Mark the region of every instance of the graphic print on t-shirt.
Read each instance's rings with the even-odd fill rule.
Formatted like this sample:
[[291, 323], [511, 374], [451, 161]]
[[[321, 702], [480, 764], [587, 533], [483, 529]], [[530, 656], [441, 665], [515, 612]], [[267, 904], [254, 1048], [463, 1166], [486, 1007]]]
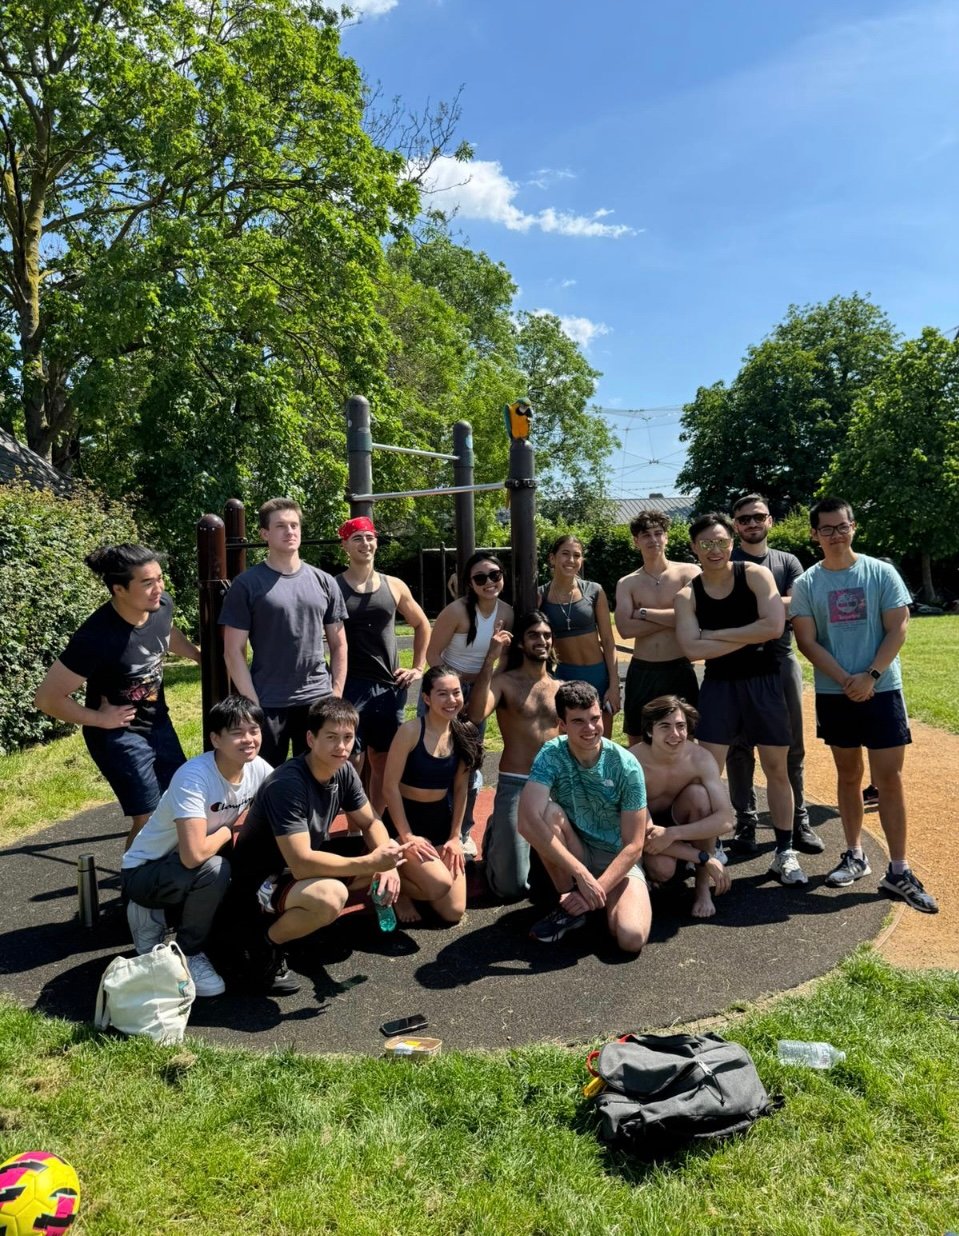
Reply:
[[866, 620], [867, 610], [865, 591], [864, 587], [849, 587], [828, 592], [829, 622], [836, 623], [861, 622]]

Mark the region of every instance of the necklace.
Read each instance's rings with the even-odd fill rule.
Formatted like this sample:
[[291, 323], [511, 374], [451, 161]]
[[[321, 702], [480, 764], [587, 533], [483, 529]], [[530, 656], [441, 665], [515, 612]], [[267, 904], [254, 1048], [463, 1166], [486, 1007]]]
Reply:
[[553, 586], [554, 594], [557, 598], [557, 604], [566, 617], [566, 622], [567, 630], [571, 630], [571, 611], [573, 603], [573, 596], [577, 585], [574, 583], [568, 594], [566, 603], [562, 602], [556, 589], [554, 584]]
[[644, 565], [641, 569], [654, 583], [656, 587], [660, 587], [663, 578], [668, 571], [668, 567], [657, 576], [650, 572]]

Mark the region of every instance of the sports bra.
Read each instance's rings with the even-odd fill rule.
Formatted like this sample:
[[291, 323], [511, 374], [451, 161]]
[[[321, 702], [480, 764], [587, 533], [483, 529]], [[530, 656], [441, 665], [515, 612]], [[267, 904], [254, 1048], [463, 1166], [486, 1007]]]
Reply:
[[401, 782], [411, 788], [426, 790], [447, 790], [451, 788], [461, 759], [455, 749], [445, 756], [437, 757], [430, 754], [425, 747], [425, 716], [420, 721], [421, 727], [419, 740], [407, 757], [402, 776]]
[[495, 628], [499, 607], [498, 603], [489, 616], [485, 618], [477, 607], [475, 614], [476, 620], [476, 634], [472, 643], [467, 644], [467, 632], [455, 631], [443, 654], [442, 663], [461, 674], [478, 674], [482, 669]]
[[552, 629], [555, 640], [590, 634], [597, 630], [595, 610], [601, 586], [596, 583], [578, 579], [577, 584], [582, 594], [579, 600], [565, 604], [548, 601], [549, 585], [540, 590], [540, 603], [539, 607], [546, 616]]

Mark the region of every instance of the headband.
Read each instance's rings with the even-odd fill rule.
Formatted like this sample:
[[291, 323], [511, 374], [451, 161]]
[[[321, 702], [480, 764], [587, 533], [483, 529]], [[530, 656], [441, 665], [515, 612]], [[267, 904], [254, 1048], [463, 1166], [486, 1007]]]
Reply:
[[364, 516], [360, 516], [346, 521], [338, 528], [338, 536], [344, 542], [357, 532], [368, 532], [376, 536], [376, 529], [371, 519]]

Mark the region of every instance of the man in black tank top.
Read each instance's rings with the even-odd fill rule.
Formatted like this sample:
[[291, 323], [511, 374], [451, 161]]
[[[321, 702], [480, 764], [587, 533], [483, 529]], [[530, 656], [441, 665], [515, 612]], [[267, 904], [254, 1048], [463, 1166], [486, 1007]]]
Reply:
[[[347, 674], [342, 697], [352, 703], [358, 711], [357, 750], [364, 755], [363, 777], [373, 809], [380, 815], [386, 807], [382, 781], [388, 749], [403, 718], [409, 685], [421, 679], [431, 630], [428, 619], [401, 579], [376, 572], [373, 564], [378, 544], [376, 530], [370, 518], [359, 517], [346, 521], [337, 531], [350, 565], [334, 578], [346, 605]], [[400, 668], [395, 633], [396, 613], [413, 628], [413, 660], [411, 669]]]
[[773, 642], [784, 633], [785, 610], [772, 573], [754, 563], [730, 562], [734, 528], [727, 516], [713, 512], [695, 519], [690, 528], [691, 544], [703, 572], [676, 596], [676, 634], [683, 653], [692, 660], [706, 660], [706, 669], [699, 702], [698, 742], [713, 755], [722, 770], [729, 746], [740, 734], [757, 749], [766, 778], [769, 807], [776, 836], [776, 853], [769, 872], [785, 884], [806, 884], [793, 843], [794, 801], [786, 764], [792, 734]]

